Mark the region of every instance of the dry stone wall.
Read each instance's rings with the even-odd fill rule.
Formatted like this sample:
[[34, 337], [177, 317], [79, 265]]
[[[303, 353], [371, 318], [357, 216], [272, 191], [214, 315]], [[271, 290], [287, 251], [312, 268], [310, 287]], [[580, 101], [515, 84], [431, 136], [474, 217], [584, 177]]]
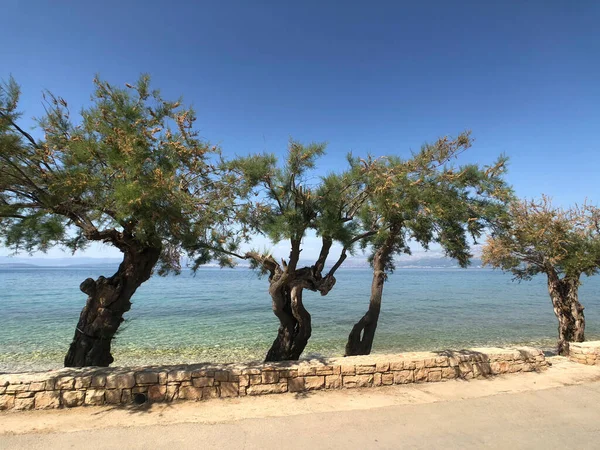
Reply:
[[324, 389], [344, 389], [424, 382], [436, 382], [459, 378], [469, 379], [509, 373], [539, 371], [547, 366], [544, 354], [539, 349], [525, 347], [509, 349], [488, 348], [454, 351], [407, 353], [396, 355], [377, 355], [263, 364], [202, 364], [179, 366], [65, 369], [46, 372], [14, 374], [0, 374], [0, 410], [21, 410], [72, 407], [87, 405], [122, 405], [147, 402], [170, 402], [180, 400], [202, 400], [231, 397], [300, 392]]
[[589, 342], [575, 343], [569, 343], [569, 354], [568, 358], [572, 361], [583, 364], [592, 365], [600, 365], [600, 341], [587, 341]]

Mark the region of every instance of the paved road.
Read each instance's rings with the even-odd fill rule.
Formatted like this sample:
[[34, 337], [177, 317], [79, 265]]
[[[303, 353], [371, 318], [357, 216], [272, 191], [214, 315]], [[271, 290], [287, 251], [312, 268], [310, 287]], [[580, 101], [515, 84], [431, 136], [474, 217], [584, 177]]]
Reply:
[[349, 411], [335, 411], [275, 417], [255, 418], [215, 424], [193, 423], [98, 429], [64, 433], [7, 435], [0, 435], [0, 449], [147, 449], [348, 449], [360, 448], [371, 449], [424, 448], [463, 449], [487, 448], [506, 449], [536, 448], [551, 449], [600, 449], [600, 381], [571, 386], [557, 387], [548, 389], [421, 404], [408, 404]]

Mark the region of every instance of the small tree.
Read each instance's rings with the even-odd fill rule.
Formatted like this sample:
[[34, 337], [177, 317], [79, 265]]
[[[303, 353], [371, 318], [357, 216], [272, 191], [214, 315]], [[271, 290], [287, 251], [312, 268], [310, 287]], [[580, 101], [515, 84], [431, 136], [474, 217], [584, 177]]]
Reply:
[[165, 101], [157, 91], [151, 91], [148, 76], [142, 76], [136, 85], [121, 89], [96, 78], [91, 107], [82, 110], [79, 124], [72, 121], [66, 101], [49, 93], [45, 94], [46, 115], [38, 123], [42, 136], [38, 141], [17, 124], [20, 116], [17, 110], [19, 87], [12, 79], [0, 89], [0, 235], [6, 246], [18, 251], [45, 251], [52, 246], [61, 245], [75, 251], [94, 241], [113, 245], [123, 253], [123, 259], [116, 273], [109, 278], [87, 279], [79, 287], [88, 297], [78, 322], [73, 340], [65, 358], [65, 366], [107, 366], [112, 363], [111, 342], [131, 305], [130, 300], [138, 287], [149, 278], [157, 263], [160, 274], [180, 270], [180, 244], [197, 240], [215, 220], [226, 196], [219, 188], [214, 169], [207, 158], [215, 150], [199, 139], [192, 127], [195, 117], [192, 110], [180, 107], [180, 101]]
[[456, 259], [463, 268], [470, 263], [468, 236], [472, 236], [474, 240], [480, 236], [489, 220], [502, 212], [504, 200], [511, 194], [501, 177], [504, 171], [505, 158], [501, 158], [496, 165], [482, 169], [476, 165], [469, 165], [457, 168], [443, 166], [471, 146], [470, 133], [463, 133], [456, 139], [442, 138], [433, 144], [426, 145], [409, 159], [387, 158], [365, 161], [354, 161], [353, 165], [362, 167], [362, 174], [368, 187], [369, 197], [362, 207], [360, 215], [364, 228], [375, 233], [363, 241], [363, 246], [370, 245], [372, 252], [369, 259], [373, 269], [373, 277], [369, 307], [366, 313], [353, 327], [348, 338], [345, 351], [345, 356], [370, 354], [379, 318], [384, 284], [388, 274], [394, 271], [394, 257], [399, 254], [410, 254], [410, 243], [415, 242], [427, 249], [432, 242], [440, 244], [446, 255]]
[[485, 264], [511, 272], [517, 280], [528, 280], [538, 274], [546, 274], [549, 294], [558, 323], [558, 337], [557, 350], [560, 355], [568, 354], [569, 342], [584, 342], [585, 321], [583, 307], [578, 298], [578, 289], [581, 284], [580, 278], [582, 274], [589, 276], [597, 273], [600, 267], [600, 216], [598, 209], [587, 205], [565, 209], [554, 207], [548, 197], [544, 196], [540, 201], [515, 201], [511, 203], [509, 214], [505, 219], [499, 222], [496, 231], [489, 237], [483, 250], [483, 260]]
[[[354, 244], [372, 232], [362, 232], [353, 219], [360, 206], [366, 198], [364, 187], [353, 172], [329, 175], [315, 184], [309, 177], [310, 172], [315, 166], [317, 158], [324, 153], [324, 144], [303, 145], [291, 140], [285, 162], [280, 168], [275, 157], [268, 155], [258, 155], [237, 159], [229, 163], [229, 167], [240, 175], [234, 184], [239, 188], [238, 194], [245, 200], [238, 209], [237, 216], [242, 227], [242, 235], [251, 232], [262, 234], [275, 243], [288, 241], [290, 246], [289, 259], [278, 262], [271, 254], [252, 251], [243, 254], [235, 253], [236, 244], [231, 239], [222, 239], [232, 245], [215, 248], [200, 242], [197, 248], [210, 248], [223, 254], [249, 260], [252, 266], [268, 276], [273, 311], [280, 323], [277, 336], [266, 356], [265, 361], [297, 360], [304, 350], [311, 335], [311, 317], [303, 303], [303, 290], [309, 290], [325, 295], [332, 289], [336, 281], [334, 274], [352, 249]], [[321, 238], [321, 250], [313, 265], [299, 266], [303, 239], [311, 229]], [[325, 271], [326, 262], [334, 242], [339, 242], [343, 246], [338, 258], [329, 270]]]

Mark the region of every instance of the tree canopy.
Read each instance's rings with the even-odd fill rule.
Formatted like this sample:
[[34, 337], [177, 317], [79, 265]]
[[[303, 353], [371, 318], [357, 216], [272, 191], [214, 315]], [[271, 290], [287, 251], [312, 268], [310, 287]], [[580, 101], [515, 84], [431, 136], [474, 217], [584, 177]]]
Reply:
[[364, 160], [356, 159], [352, 161], [353, 168], [358, 168], [367, 186], [367, 199], [362, 206], [359, 215], [363, 229], [377, 231], [363, 242], [363, 246], [371, 245], [371, 261], [375, 252], [384, 245], [389, 247], [385, 258], [385, 267], [389, 272], [394, 270], [394, 256], [403, 253], [410, 254], [410, 242], [417, 242], [427, 250], [432, 243], [439, 244], [447, 256], [456, 259], [462, 267], [468, 266], [471, 255], [468, 238], [472, 237], [475, 243], [493, 220], [504, 213], [505, 203], [513, 194], [503, 178], [506, 167], [506, 157], [501, 157], [492, 166], [482, 167], [472, 164], [455, 167], [449, 164], [473, 144], [469, 132], [464, 132], [456, 138], [443, 137], [431, 144], [426, 144], [409, 158], [389, 157]]
[[553, 206], [549, 197], [544, 196], [539, 200], [516, 200], [511, 203], [508, 214], [497, 225], [494, 234], [488, 239], [483, 252], [483, 263], [511, 272], [517, 279], [528, 279], [539, 273], [553, 273], [559, 276], [578, 279], [582, 273], [589, 276], [597, 273], [600, 267], [600, 209], [590, 205], [576, 206], [566, 209]]
[[138, 242], [161, 246], [160, 271], [179, 271], [181, 244], [194, 241], [214, 223], [224, 201], [223, 184], [217, 187], [216, 170], [212, 160], [218, 151], [199, 138], [194, 128], [195, 115], [192, 109], [181, 106], [181, 100], [171, 101], [163, 99], [158, 90], [151, 90], [149, 76], [142, 76], [137, 83], [120, 88], [96, 78], [90, 106], [83, 109], [77, 119], [73, 120], [66, 100], [48, 92], [44, 93], [45, 116], [36, 120], [40, 137], [36, 139], [18, 124], [21, 115], [18, 110], [20, 88], [12, 78], [0, 88], [0, 223], [4, 245], [18, 251], [45, 251], [53, 245], [62, 245], [74, 251], [84, 247], [91, 241], [103, 241], [124, 250], [126, 237], [134, 237]]

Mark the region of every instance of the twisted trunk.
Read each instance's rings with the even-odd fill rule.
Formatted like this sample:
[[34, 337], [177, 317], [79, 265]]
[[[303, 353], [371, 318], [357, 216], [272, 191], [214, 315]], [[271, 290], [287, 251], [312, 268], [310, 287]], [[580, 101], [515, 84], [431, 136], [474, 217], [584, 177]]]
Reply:
[[304, 307], [302, 301], [302, 294], [303, 288], [299, 285], [291, 286], [287, 285], [281, 288], [279, 292], [272, 296], [273, 304], [273, 310], [280, 322], [277, 336], [267, 354], [265, 360], [268, 361], [298, 360], [305, 348], [311, 335], [311, 316]]
[[394, 226], [390, 228], [388, 236], [383, 244], [376, 251], [373, 258], [373, 276], [369, 306], [367, 311], [363, 317], [354, 325], [349, 335], [345, 348], [345, 356], [368, 355], [371, 351], [380, 313], [383, 289], [387, 276], [385, 271], [386, 263], [392, 252], [394, 243], [400, 230], [399, 226]]
[[345, 356], [368, 355], [371, 351], [380, 312], [383, 288], [386, 280], [384, 254], [386, 249], [380, 248], [376, 253], [373, 260], [373, 269], [374, 269], [369, 307], [366, 313], [353, 327], [348, 338], [345, 349]]
[[133, 242], [129, 242], [121, 248], [124, 254], [123, 260], [115, 274], [108, 278], [101, 276], [95, 280], [88, 278], [80, 286], [80, 290], [89, 296], [81, 313], [71, 345], [66, 355], [64, 363], [65, 367], [104, 366], [109, 366], [114, 360], [111, 354], [111, 342], [120, 325], [124, 321], [123, 316], [131, 307], [130, 299], [141, 284], [150, 278], [153, 269], [159, 258], [161, 251], [161, 246], [142, 246]]
[[558, 320], [558, 336], [557, 351], [559, 355], [569, 355], [569, 342], [584, 342], [584, 337], [585, 325], [584, 308], [578, 300], [578, 293], [579, 281], [578, 277], [574, 278], [567, 278], [559, 279], [555, 273], [548, 274], [548, 289], [552, 301], [554, 312]]
[[267, 354], [265, 360], [266, 362], [290, 360], [298, 360], [303, 352], [310, 338], [312, 330], [311, 323], [311, 316], [303, 304], [303, 289], [319, 292], [324, 296], [332, 289], [337, 281], [333, 275], [345, 258], [345, 252], [343, 252], [338, 261], [325, 277], [322, 276], [324, 265], [333, 241], [327, 237], [323, 237], [323, 243], [319, 257], [314, 266], [296, 269], [300, 251], [300, 240], [292, 240], [292, 249], [288, 264], [281, 267], [271, 258], [259, 262], [271, 272], [269, 292], [271, 296], [273, 310], [280, 323], [277, 336]]

